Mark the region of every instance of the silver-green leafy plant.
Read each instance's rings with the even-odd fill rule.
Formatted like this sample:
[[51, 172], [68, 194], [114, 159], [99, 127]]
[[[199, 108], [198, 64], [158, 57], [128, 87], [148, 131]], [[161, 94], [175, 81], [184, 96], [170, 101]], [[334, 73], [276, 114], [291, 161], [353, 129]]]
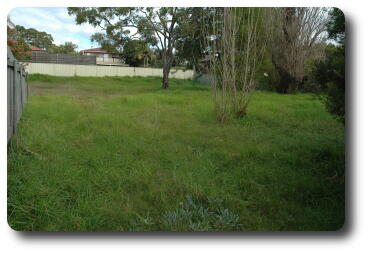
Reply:
[[223, 207], [222, 201], [213, 199], [210, 199], [206, 202], [199, 202], [198, 200], [194, 200], [191, 195], [187, 195], [185, 202], [180, 205], [180, 207], [173, 211], [166, 212], [163, 216], [161, 221], [165, 229], [170, 230], [200, 231], [211, 231], [234, 230], [239, 230], [241, 227], [238, 216], [227, 209]]

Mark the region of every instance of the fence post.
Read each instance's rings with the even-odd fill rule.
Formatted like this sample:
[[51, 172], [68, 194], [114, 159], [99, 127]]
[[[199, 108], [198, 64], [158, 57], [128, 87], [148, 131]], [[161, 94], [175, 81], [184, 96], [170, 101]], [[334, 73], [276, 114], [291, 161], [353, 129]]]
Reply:
[[15, 134], [17, 117], [16, 111], [17, 112], [15, 103], [16, 101], [16, 75], [17, 71], [15, 59], [14, 61], [13, 78], [13, 79], [13, 84], [10, 84], [13, 86], [13, 90], [12, 107], [13, 111], [12, 113], [13, 117], [12, 122], [12, 128], [13, 126], [12, 135], [14, 135]]
[[18, 74], [19, 72], [19, 77], [20, 91], [21, 91], [20, 93], [21, 109], [23, 109], [23, 91], [22, 76], [22, 68], [20, 68]]
[[29, 98], [29, 94], [28, 79], [28, 74], [29, 73], [25, 72], [25, 76], [26, 86], [26, 92], [27, 90], [26, 97], [26, 102], [28, 102]]

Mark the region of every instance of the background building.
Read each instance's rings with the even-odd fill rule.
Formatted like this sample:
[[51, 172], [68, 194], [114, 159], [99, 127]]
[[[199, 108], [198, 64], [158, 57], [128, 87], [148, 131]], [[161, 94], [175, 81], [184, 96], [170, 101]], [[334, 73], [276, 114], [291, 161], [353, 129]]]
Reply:
[[93, 48], [89, 49], [83, 50], [81, 52], [82, 55], [92, 56], [95, 55], [96, 57], [96, 64], [99, 65], [126, 65], [122, 59], [121, 54], [111, 54], [107, 52], [107, 51], [101, 48]]

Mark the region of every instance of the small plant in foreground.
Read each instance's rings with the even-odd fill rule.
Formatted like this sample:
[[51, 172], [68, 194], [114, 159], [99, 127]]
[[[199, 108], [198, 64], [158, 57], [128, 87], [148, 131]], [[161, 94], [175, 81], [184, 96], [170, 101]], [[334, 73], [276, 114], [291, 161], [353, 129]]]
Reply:
[[165, 213], [163, 217], [162, 222], [167, 229], [172, 230], [180, 230], [203, 231], [232, 230], [239, 230], [241, 225], [239, 222], [239, 217], [227, 209], [223, 208], [222, 201], [210, 199], [207, 204], [200, 203], [198, 200], [193, 200], [192, 195], [187, 195], [185, 203], [181, 203], [181, 207], [173, 211]]

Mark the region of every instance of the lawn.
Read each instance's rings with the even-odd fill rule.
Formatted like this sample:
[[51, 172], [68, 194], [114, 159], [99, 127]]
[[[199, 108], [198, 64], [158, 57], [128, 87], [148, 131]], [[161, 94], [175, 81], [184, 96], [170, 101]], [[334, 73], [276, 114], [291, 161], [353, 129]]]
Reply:
[[164, 230], [337, 230], [343, 226], [345, 214], [344, 187], [345, 154], [344, 149], [344, 126], [328, 114], [319, 98], [311, 94], [282, 95], [270, 92], [254, 92], [247, 117], [240, 120], [234, 119], [223, 125], [215, 121], [210, 88], [190, 81], [171, 80], [171, 89], [162, 91], [160, 78], [100, 77], [54, 77], [42, 75], [31, 75], [29, 80], [30, 92], [29, 102], [21, 119], [17, 133], [8, 145], [8, 223], [14, 230], [68, 231], [119, 230], [129, 231]]

